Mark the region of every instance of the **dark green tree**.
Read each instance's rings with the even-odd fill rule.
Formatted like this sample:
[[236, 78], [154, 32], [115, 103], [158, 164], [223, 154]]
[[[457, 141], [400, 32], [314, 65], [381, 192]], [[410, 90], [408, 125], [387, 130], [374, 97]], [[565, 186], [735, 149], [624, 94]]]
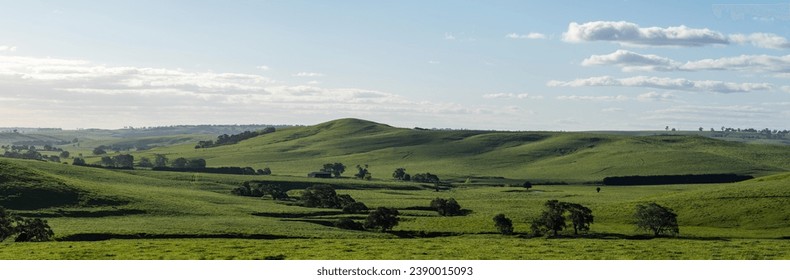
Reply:
[[462, 214], [461, 207], [455, 199], [453, 198], [446, 200], [442, 198], [436, 198], [430, 202], [430, 207], [436, 210], [440, 215], [445, 216], [456, 216]]
[[154, 166], [150, 159], [146, 157], [142, 157], [142, 159], [141, 157], [138, 163], [138, 166], [143, 167], [149, 168]]
[[126, 154], [120, 154], [122, 155], [117, 155], [112, 157], [113, 166], [119, 168], [133, 168], [134, 157], [132, 155]]
[[66, 151], [62, 151], [60, 154], [60, 157], [65, 159], [70, 157], [70, 152]]
[[110, 156], [103, 156], [101, 159], [101, 165], [108, 167], [114, 167], [114, 162]]
[[174, 168], [186, 168], [188, 160], [182, 157], [179, 157], [172, 162], [171, 166]]
[[206, 168], [206, 160], [201, 158], [196, 158], [198, 159], [191, 159], [187, 161], [186, 166], [187, 168], [191, 168], [198, 169]]
[[533, 186], [531, 182], [529, 181], [525, 181], [527, 182], [524, 182], [522, 186], [528, 190], [532, 188]]
[[353, 202], [344, 206], [342, 210], [345, 213], [351, 213], [349, 214], [365, 212], [369, 210], [367, 206], [364, 203], [360, 202]]
[[346, 166], [341, 163], [326, 163], [328, 164], [324, 164], [323, 169], [322, 167], [321, 171], [328, 172], [333, 174], [335, 178], [339, 178], [341, 174], [345, 172]]
[[558, 236], [558, 231], [562, 230], [566, 227], [565, 218], [563, 214], [564, 210], [560, 202], [556, 200], [549, 200], [544, 205], [544, 209], [539, 218], [533, 220], [531, 227], [533, 231], [533, 235], [539, 236], [544, 234], [549, 231], [551, 231], [553, 236]]
[[392, 175], [396, 180], [407, 181], [409, 180], [405, 180], [406, 176], [408, 175], [405, 168], [396, 168]]
[[636, 225], [638, 229], [652, 232], [656, 236], [666, 233], [673, 235], [679, 234], [679, 230], [677, 220], [677, 215], [672, 209], [665, 207], [653, 202], [645, 204], [638, 204], [636, 207], [636, 212], [634, 216]]
[[364, 228], [363, 224], [355, 221], [349, 218], [339, 218], [334, 224], [335, 227], [343, 229], [352, 230], [364, 230]]
[[80, 166], [84, 166], [86, 164], [84, 160], [85, 159], [83, 159], [79, 157], [74, 157], [73, 160], [72, 165]]
[[593, 224], [594, 218], [590, 209], [582, 205], [573, 203], [565, 203], [564, 207], [568, 213], [574, 229], [574, 234], [578, 235], [578, 231], [588, 231], [592, 222]]
[[340, 202], [337, 195], [336, 191], [332, 187], [328, 185], [316, 185], [309, 187], [304, 191], [302, 193], [301, 199], [302, 205], [306, 207], [327, 208], [340, 208]]
[[508, 218], [503, 214], [499, 214], [495, 216], [494, 215], [493, 220], [498, 231], [502, 234], [508, 235], [513, 233], [514, 232], [512, 222], [512, 220]]
[[398, 210], [393, 208], [380, 207], [373, 211], [370, 212], [365, 222], [365, 228], [370, 229], [380, 229], [383, 233], [391, 229], [398, 224], [399, 220], [398, 214], [400, 214]]
[[359, 170], [358, 171], [354, 176], [355, 178], [360, 179], [370, 180], [372, 175], [371, 174], [368, 170], [368, 166], [366, 163], [363, 167], [362, 165], [358, 165], [355, 167]]
[[168, 164], [168, 158], [164, 155], [160, 154], [156, 154], [155, 156], [154, 163], [153, 167], [166, 167]]
[[38, 218], [34, 218], [32, 219], [22, 219], [17, 226], [17, 230], [18, 234], [14, 242], [37, 242], [50, 241], [54, 235], [52, 230], [46, 221]]
[[97, 147], [91, 152], [95, 155], [99, 155], [106, 154], [106, 151], [101, 147]]
[[0, 206], [0, 242], [11, 236], [16, 233], [15, 223], [17, 218], [9, 212], [4, 208]]

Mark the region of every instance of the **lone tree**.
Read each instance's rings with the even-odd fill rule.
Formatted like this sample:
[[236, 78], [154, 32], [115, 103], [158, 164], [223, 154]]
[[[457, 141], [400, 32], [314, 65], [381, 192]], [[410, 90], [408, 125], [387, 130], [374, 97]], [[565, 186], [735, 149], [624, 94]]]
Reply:
[[430, 202], [430, 207], [434, 209], [442, 216], [456, 216], [462, 214], [461, 207], [455, 199], [451, 198], [447, 200], [442, 198], [436, 198]]
[[32, 219], [22, 219], [17, 226], [17, 230], [18, 234], [14, 242], [37, 242], [50, 241], [54, 234], [52, 230], [46, 221], [38, 218]]
[[677, 222], [677, 214], [671, 209], [652, 202], [647, 204], [638, 204], [636, 207], [636, 212], [634, 216], [636, 225], [638, 229], [653, 232], [654, 236], [658, 236], [663, 233], [667, 233], [673, 235], [679, 234], [679, 230]]
[[512, 234], [514, 232], [512, 223], [511, 219], [507, 218], [504, 214], [499, 214], [495, 216], [494, 215], [493, 219], [495, 226], [500, 233], [506, 235]]
[[364, 166], [360, 165], [355, 166], [358, 170], [357, 174], [354, 175], [355, 178], [360, 179], [371, 180], [372, 175], [371, 174], [368, 170], [368, 166], [369, 167], [366, 163]]
[[529, 181], [527, 181], [523, 183], [523, 187], [528, 190], [532, 188], [533, 186], [531, 182]]
[[391, 229], [398, 224], [399, 220], [398, 216], [399, 214], [398, 210], [394, 208], [379, 207], [375, 210], [371, 212], [366, 219], [365, 224], [365, 228], [369, 229], [373, 229], [380, 228], [382, 232], [386, 232], [386, 231]]
[[0, 242], [13, 235], [16, 231], [15, 227], [15, 223], [16, 217], [2, 207], [0, 207]]

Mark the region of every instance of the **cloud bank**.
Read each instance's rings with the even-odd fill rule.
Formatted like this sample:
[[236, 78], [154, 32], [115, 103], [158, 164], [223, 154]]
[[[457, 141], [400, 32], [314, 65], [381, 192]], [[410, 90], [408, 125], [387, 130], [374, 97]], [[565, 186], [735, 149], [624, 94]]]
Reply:
[[738, 93], [767, 90], [771, 90], [773, 86], [767, 83], [735, 83], [711, 80], [691, 80], [680, 78], [650, 77], [646, 76], [639, 76], [619, 79], [608, 76], [600, 76], [568, 81], [559, 81], [553, 80], [548, 82], [546, 86], [555, 87], [574, 87], [597, 86], [626, 87], [640, 87], [699, 92], [732, 93]]

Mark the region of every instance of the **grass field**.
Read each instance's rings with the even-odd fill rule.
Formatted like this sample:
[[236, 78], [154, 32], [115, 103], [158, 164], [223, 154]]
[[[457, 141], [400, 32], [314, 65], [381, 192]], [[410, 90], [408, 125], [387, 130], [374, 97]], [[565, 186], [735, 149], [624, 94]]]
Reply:
[[[790, 175], [785, 148], [718, 141], [695, 136], [655, 136], [645, 137], [551, 133], [440, 132], [398, 129], [370, 123], [345, 120], [314, 127], [293, 128], [228, 146], [198, 150], [186, 145], [173, 145], [135, 154], [165, 153], [170, 156], [205, 157], [213, 166], [271, 165], [275, 176], [254, 176], [102, 169], [26, 160], [0, 159], [0, 190], [4, 196], [0, 203], [22, 216], [46, 218], [54, 231], [57, 242], [15, 243], [8, 240], [0, 244], [0, 259], [259, 259], [274, 258], [301, 259], [790, 259]], [[345, 214], [339, 210], [300, 207], [292, 203], [230, 195], [230, 190], [249, 180], [263, 180], [288, 190], [289, 196], [298, 197], [304, 187], [316, 184], [328, 184], [373, 208], [381, 206], [399, 208], [401, 221], [391, 232], [341, 230], [331, 224], [342, 216], [364, 221], [366, 214]], [[589, 206], [596, 218], [589, 233], [578, 237], [566, 230], [561, 238], [529, 237], [529, 223], [539, 215], [545, 201], [553, 199]], [[596, 181], [606, 175], [702, 173], [736, 172], [761, 176], [752, 180], [728, 184], [643, 186], [603, 186], [601, 191], [578, 182]], [[671, 238], [650, 238], [646, 232], [637, 232], [632, 219], [636, 203], [655, 202], [676, 210], [681, 235]], [[357, 163], [383, 166], [373, 170], [374, 180], [334, 179], [308, 179], [305, 174], [327, 162]], [[388, 179], [393, 169], [404, 161], [410, 174], [423, 169], [458, 182], [438, 192], [431, 186]], [[427, 208], [433, 198], [455, 198], [466, 212], [463, 216], [443, 217]], [[507, 236], [496, 234], [492, 217], [500, 212], [513, 220], [516, 235]], [[569, 181], [569, 185], [537, 185], [530, 190], [501, 184], [535, 178], [550, 181]]]

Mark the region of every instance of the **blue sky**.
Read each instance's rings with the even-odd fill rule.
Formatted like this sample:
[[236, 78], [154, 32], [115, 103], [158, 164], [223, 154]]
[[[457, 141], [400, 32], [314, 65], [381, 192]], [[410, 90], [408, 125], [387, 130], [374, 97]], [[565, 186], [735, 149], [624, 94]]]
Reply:
[[314, 124], [338, 118], [356, 117], [404, 127], [424, 127], [523, 130], [655, 130], [668, 126], [688, 130], [728, 127], [787, 128], [790, 104], [790, 2], [751, 4], [696, 1], [167, 1], [0, 1], [0, 110], [0, 126], [84, 128], [111, 128], [187, 124]]

